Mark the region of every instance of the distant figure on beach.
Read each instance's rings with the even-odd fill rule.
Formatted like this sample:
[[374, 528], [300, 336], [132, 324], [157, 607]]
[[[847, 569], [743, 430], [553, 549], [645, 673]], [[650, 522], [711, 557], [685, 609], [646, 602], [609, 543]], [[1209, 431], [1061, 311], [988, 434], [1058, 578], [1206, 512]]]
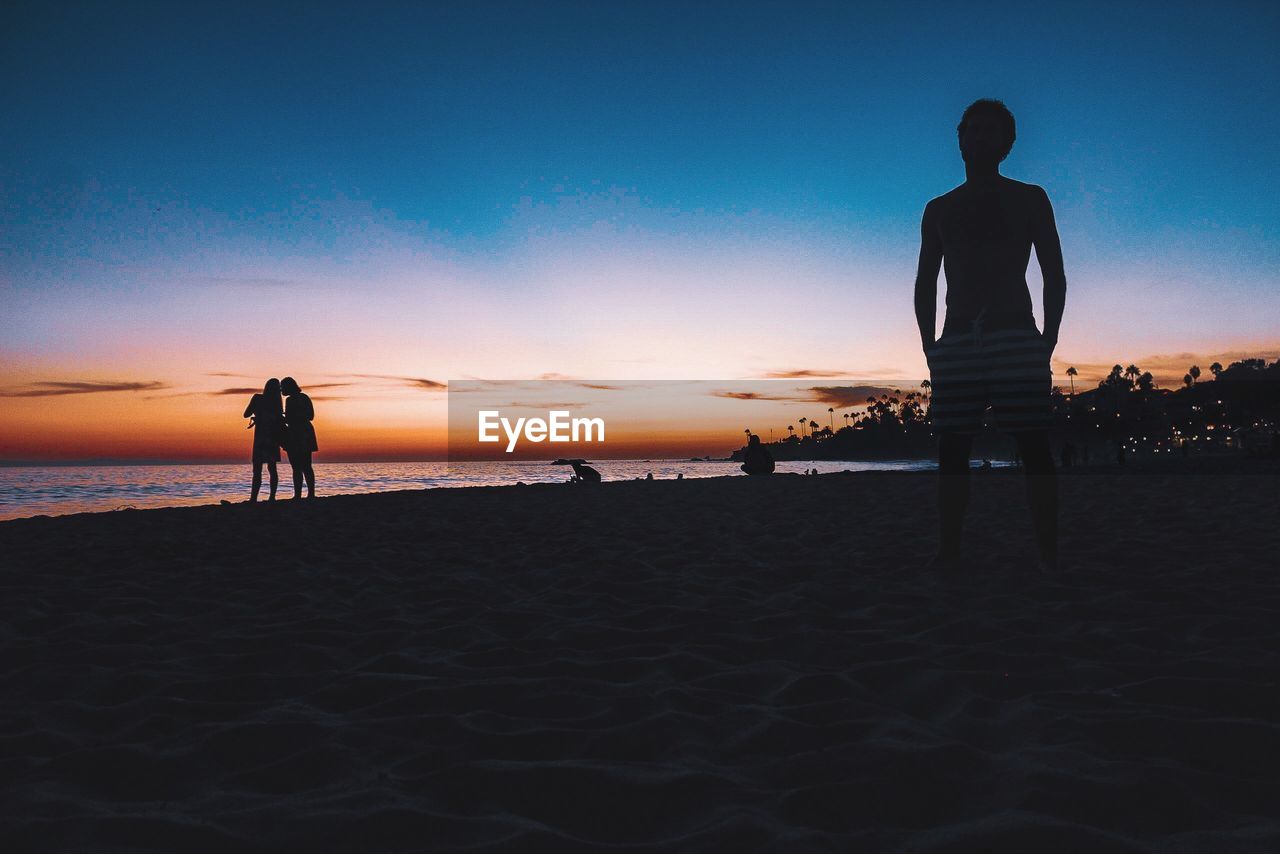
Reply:
[[744, 462], [740, 467], [747, 475], [765, 475], [772, 474], [775, 469], [775, 462], [769, 451], [762, 443], [758, 435], [751, 434], [744, 455]]
[[[967, 107], [956, 130], [966, 173], [966, 182], [926, 204], [921, 225], [921, 246], [914, 301], [920, 336], [930, 372], [933, 424], [939, 440], [939, 488], [940, 544], [935, 566], [951, 568], [959, 557], [962, 528], [969, 497], [969, 457], [989, 406], [999, 428], [1013, 434], [1027, 477], [1027, 492], [1042, 568], [1056, 569], [1058, 495], [1048, 429], [1050, 425], [1051, 357], [1057, 343], [1065, 302], [1066, 282], [1060, 245], [1050, 199], [1041, 187], [1006, 178], [998, 170], [1016, 140], [1014, 117], [1002, 102], [983, 98]], [[1044, 277], [1044, 330], [1037, 330], [1025, 275], [1033, 245]], [[946, 265], [946, 315], [941, 337], [935, 340], [937, 278], [941, 266]]]
[[572, 466], [574, 473], [570, 478], [570, 482], [579, 483], [600, 483], [602, 479], [600, 473], [595, 469], [585, 464], [587, 462], [582, 459], [556, 459], [553, 464], [564, 465], [566, 464]]
[[262, 392], [253, 395], [242, 416], [251, 419], [250, 424], [254, 431], [252, 454], [253, 475], [250, 502], [257, 502], [262, 480], [262, 465], [266, 465], [269, 472], [269, 500], [274, 501], [278, 485], [277, 463], [280, 459], [280, 446], [285, 424], [281, 399], [281, 383], [277, 378], [271, 378], [265, 384]]
[[286, 396], [285, 415], [287, 441], [285, 445], [292, 471], [295, 499], [301, 498], [304, 479], [307, 487], [307, 498], [314, 498], [315, 478], [312, 462], [312, 453], [319, 451], [313, 423], [314, 409], [311, 399], [300, 388], [292, 377], [286, 377], [280, 382], [281, 392]]

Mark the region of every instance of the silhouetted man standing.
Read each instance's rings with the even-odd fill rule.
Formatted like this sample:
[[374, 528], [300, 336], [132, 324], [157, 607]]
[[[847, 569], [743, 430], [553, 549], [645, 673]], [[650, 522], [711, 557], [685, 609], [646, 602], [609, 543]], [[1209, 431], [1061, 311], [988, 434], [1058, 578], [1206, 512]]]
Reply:
[[[969, 496], [969, 459], [974, 436], [981, 429], [987, 407], [992, 409], [998, 428], [1014, 434], [1027, 477], [1028, 496], [1042, 567], [1052, 569], [1057, 565], [1057, 489], [1049, 440], [1051, 373], [1049, 361], [1055, 347], [1065, 303], [1066, 279], [1051, 203], [1042, 187], [1013, 180], [999, 174], [999, 165], [1010, 151], [1016, 136], [1013, 116], [1001, 101], [981, 99], [966, 108], [957, 130], [967, 175], [964, 184], [927, 203], [922, 220], [922, 240], [915, 289], [915, 310], [932, 386], [931, 414], [939, 442], [940, 543], [937, 562], [943, 569], [953, 566], [959, 554], [962, 527]], [[1044, 332], [1036, 328], [1025, 272], [1034, 245], [1044, 280]], [[941, 337], [935, 340], [937, 275], [944, 264], [946, 279], [946, 315]]]

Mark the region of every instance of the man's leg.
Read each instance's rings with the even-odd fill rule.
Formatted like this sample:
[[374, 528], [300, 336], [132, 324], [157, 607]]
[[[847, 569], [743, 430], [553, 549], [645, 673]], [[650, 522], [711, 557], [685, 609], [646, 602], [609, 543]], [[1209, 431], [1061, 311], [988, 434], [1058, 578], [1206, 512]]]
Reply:
[[1035, 535], [1042, 563], [1048, 569], [1057, 569], [1057, 537], [1058, 497], [1056, 479], [1047, 430], [1022, 431], [1016, 434], [1016, 441], [1025, 466], [1027, 493]]
[[294, 499], [300, 499], [302, 496], [302, 491], [304, 472], [302, 464], [300, 460], [296, 459], [294, 454], [290, 454], [289, 459], [291, 467], [292, 478], [294, 490]]
[[262, 480], [262, 463], [254, 462], [251, 490], [250, 502], [257, 502]]
[[938, 503], [940, 523], [940, 542], [938, 556], [940, 560], [951, 560], [958, 557], [962, 530], [970, 492], [969, 463], [974, 434], [944, 432], [939, 437], [939, 484]]

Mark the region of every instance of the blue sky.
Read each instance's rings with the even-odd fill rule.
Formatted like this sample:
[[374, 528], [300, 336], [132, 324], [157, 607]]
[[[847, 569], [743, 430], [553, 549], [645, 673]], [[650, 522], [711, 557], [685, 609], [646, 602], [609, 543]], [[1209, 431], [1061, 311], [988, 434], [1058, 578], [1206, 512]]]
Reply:
[[916, 217], [921, 202], [961, 175], [952, 132], [960, 108], [980, 94], [1004, 98], [1020, 119], [1023, 134], [1005, 170], [1057, 189], [1065, 201], [1083, 183], [1119, 195], [1106, 209], [1137, 233], [1204, 221], [1240, 228], [1277, 219], [1273, 143], [1280, 128], [1280, 72], [1273, 47], [1280, 28], [1275, 4], [627, 3], [476, 3], [461, 4], [20, 4], [4, 28], [4, 108], [21, 121], [3, 136], [5, 169], [55, 182], [95, 178], [104, 185], [246, 215], [279, 208], [303, 194], [343, 193], [464, 237], [492, 238], [510, 204], [544, 177], [556, 183], [634, 186], [659, 205], [691, 209], [765, 208], [782, 216], [893, 224]]
[[[138, 337], [175, 322], [197, 340], [224, 341], [260, 314], [294, 313], [315, 328], [341, 312], [354, 342], [328, 348], [346, 369], [391, 340], [407, 370], [442, 375], [570, 373], [608, 376], [628, 361], [669, 376], [714, 376], [813, 366], [801, 354], [811, 338], [845, 342], [821, 360], [844, 371], [919, 370], [909, 295], [923, 203], [964, 179], [953, 130], [965, 105], [979, 96], [1002, 97], [1018, 117], [1019, 139], [1003, 171], [1046, 187], [1057, 208], [1071, 286], [1060, 356], [1099, 362], [1178, 350], [1205, 351], [1275, 344], [1280, 189], [1274, 151], [1280, 127], [1279, 11], [1270, 3], [363, 3], [357, 4], [9, 3], [0, 32], [0, 108], [12, 119], [0, 139], [0, 292], [8, 310], [0, 326], [0, 353], [41, 376], [85, 362], [113, 375], [135, 374], [148, 360]], [[635, 315], [629, 334], [558, 341], [547, 329], [584, 328], [610, 313]], [[724, 311], [722, 348], [680, 315]], [[185, 370], [228, 355], [210, 343]], [[368, 294], [364, 305], [333, 295], [356, 287]], [[460, 355], [474, 337], [484, 341], [485, 357]], [[319, 354], [308, 365], [334, 371]]]

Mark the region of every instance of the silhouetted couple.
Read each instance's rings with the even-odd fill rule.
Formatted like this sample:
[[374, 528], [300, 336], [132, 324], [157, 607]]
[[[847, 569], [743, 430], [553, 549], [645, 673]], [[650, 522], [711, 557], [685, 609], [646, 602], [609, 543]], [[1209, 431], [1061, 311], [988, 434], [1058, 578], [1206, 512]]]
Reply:
[[[315, 479], [311, 455], [319, 449], [313, 424], [314, 408], [311, 400], [290, 376], [282, 381], [274, 378], [267, 381], [262, 392], [253, 396], [242, 415], [251, 419], [250, 425], [254, 430], [252, 457], [253, 471], [251, 501], [257, 501], [262, 481], [262, 468], [265, 463], [269, 473], [269, 500], [274, 501], [278, 484], [277, 465], [282, 447], [286, 450], [292, 470], [295, 498], [302, 498], [302, 486], [305, 479], [308, 499], [314, 497]], [[282, 407], [282, 392], [288, 398]]]
[[[998, 171], [1016, 138], [1014, 118], [1002, 102], [983, 98], [967, 107], [956, 131], [967, 174], [963, 184], [926, 204], [922, 220], [919, 264], [915, 287], [915, 311], [932, 386], [931, 416], [939, 441], [940, 548], [935, 563], [944, 570], [955, 566], [960, 552], [961, 533], [969, 495], [969, 459], [975, 434], [981, 429], [989, 406], [1000, 429], [1013, 433], [1026, 473], [1027, 492], [1042, 568], [1057, 568], [1057, 488], [1048, 432], [1051, 422], [1050, 396], [1052, 380], [1050, 358], [1057, 343], [1067, 286], [1052, 206], [1043, 188], [1004, 177]], [[1025, 274], [1033, 245], [1044, 277], [1044, 331], [1037, 330]], [[943, 264], [947, 280], [946, 315], [941, 338], [934, 339], [938, 271]]]

